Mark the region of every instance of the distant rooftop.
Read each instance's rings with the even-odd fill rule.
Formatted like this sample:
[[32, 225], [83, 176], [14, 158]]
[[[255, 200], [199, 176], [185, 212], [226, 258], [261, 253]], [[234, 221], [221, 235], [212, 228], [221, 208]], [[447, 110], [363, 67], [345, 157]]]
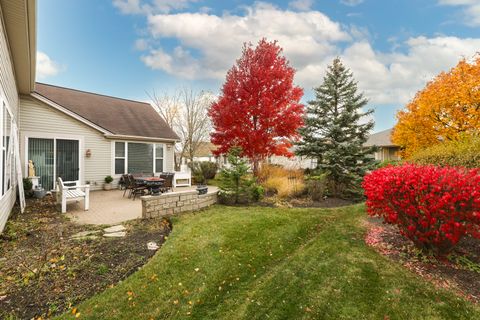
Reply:
[[388, 130], [381, 131], [370, 135], [365, 145], [366, 146], [393, 147], [398, 145], [394, 144], [391, 140], [391, 137], [393, 129], [386, 129]]

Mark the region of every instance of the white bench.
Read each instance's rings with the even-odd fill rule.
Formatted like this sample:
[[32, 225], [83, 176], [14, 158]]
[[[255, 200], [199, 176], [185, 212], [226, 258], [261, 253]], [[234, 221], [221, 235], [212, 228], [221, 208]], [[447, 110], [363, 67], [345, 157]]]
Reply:
[[191, 172], [175, 172], [174, 175], [173, 182], [173, 186], [174, 188], [184, 186], [190, 187], [191, 185]]
[[[83, 186], [79, 185], [79, 181], [64, 181], [59, 177], [57, 180], [57, 203], [61, 203], [61, 212], [65, 214], [66, 210], [67, 200], [81, 200], [83, 197], [84, 203], [84, 209], [86, 212], [89, 208], [89, 191], [90, 185], [85, 185]], [[68, 186], [72, 184], [72, 186]]]

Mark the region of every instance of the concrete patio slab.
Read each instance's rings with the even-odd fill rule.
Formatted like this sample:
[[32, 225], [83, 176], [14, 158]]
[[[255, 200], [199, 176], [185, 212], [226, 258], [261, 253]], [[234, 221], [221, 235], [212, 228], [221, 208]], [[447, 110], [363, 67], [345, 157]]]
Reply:
[[[136, 200], [127, 197], [127, 195], [123, 198], [123, 190], [111, 190], [109, 191], [94, 191], [90, 192], [90, 207], [88, 211], [84, 211], [84, 206], [83, 201], [78, 202], [69, 202], [67, 205], [67, 211], [66, 215], [74, 222], [80, 224], [107, 225], [116, 225], [126, 221], [141, 218], [142, 214], [142, 202], [138, 196]], [[180, 187], [175, 188], [174, 192], [178, 191], [195, 190], [197, 187]], [[209, 186], [209, 188], [217, 188]]]

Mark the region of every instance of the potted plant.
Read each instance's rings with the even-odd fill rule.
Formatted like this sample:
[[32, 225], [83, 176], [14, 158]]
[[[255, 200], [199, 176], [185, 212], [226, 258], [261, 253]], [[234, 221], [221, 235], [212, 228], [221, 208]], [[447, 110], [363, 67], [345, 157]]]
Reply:
[[112, 188], [112, 183], [113, 179], [111, 175], [105, 177], [104, 182], [105, 182], [103, 188], [105, 190], [111, 190]]

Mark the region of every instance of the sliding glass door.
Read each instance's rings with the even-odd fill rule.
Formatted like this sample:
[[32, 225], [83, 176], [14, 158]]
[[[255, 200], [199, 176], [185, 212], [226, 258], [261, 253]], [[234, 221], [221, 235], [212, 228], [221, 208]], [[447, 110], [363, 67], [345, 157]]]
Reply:
[[79, 162], [79, 140], [55, 139], [28, 138], [28, 160], [32, 160], [35, 166], [36, 175], [40, 177], [40, 183], [46, 190], [50, 190], [54, 189], [56, 177], [60, 177], [65, 181], [75, 181], [79, 180], [80, 163]]
[[32, 160], [35, 166], [35, 174], [40, 177], [39, 183], [47, 190], [53, 189], [54, 173], [54, 139], [49, 139], [29, 138], [28, 143], [28, 160]]
[[61, 177], [63, 181], [75, 181], [79, 180], [79, 140], [68, 140], [56, 139], [56, 176]]

